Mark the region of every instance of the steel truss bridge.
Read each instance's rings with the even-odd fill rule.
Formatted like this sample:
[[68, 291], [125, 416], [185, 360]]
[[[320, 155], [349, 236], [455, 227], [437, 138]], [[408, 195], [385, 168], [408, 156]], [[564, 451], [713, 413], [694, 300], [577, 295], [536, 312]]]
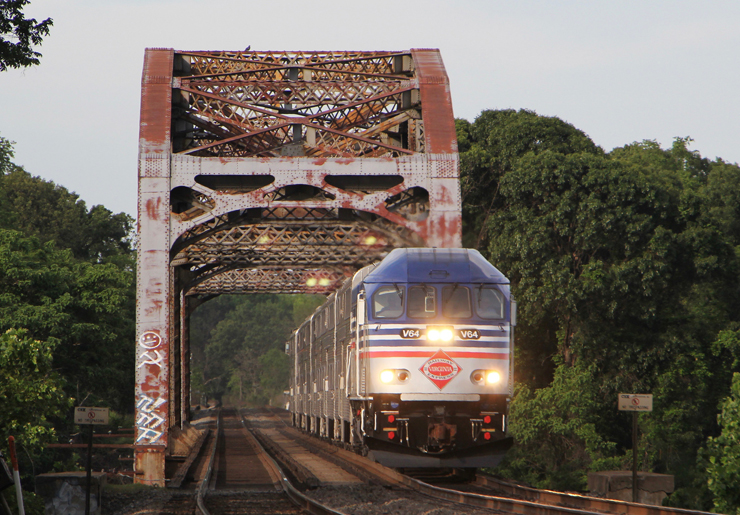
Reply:
[[189, 316], [199, 304], [222, 293], [329, 293], [357, 269], [381, 258], [393, 248], [418, 246], [457, 247], [461, 246], [461, 211], [457, 146], [448, 78], [438, 49], [419, 49], [398, 52], [178, 51], [170, 49], [147, 49], [143, 69], [140, 126], [138, 220], [136, 417], [135, 466], [137, 482], [165, 485], [165, 460], [173, 454], [189, 416]]

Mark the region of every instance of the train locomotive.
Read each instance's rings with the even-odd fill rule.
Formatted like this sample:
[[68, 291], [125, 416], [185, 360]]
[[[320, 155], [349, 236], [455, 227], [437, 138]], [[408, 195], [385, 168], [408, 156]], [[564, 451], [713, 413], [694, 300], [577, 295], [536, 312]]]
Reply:
[[509, 280], [474, 249], [405, 248], [392, 250], [381, 262], [363, 268], [347, 281], [292, 334], [285, 348], [291, 359], [290, 389], [286, 401], [295, 426], [353, 449], [385, 465], [398, 468], [468, 468], [496, 466], [512, 443], [507, 434], [507, 413], [513, 387], [513, 358], [516, 305], [510, 293]]

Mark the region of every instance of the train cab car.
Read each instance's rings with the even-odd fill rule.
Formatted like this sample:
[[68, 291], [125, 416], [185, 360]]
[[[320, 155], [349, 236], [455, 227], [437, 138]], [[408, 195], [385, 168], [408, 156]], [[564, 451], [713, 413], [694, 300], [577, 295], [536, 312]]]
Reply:
[[[298, 342], [291, 391], [300, 391], [303, 383], [324, 385], [323, 402], [310, 402], [325, 411], [317, 416], [313, 409], [293, 414], [298, 426], [319, 428], [319, 435], [341, 441], [390, 467], [436, 467], [467, 468], [496, 466], [512, 443], [506, 432], [508, 405], [512, 394], [514, 333], [516, 307], [510, 292], [508, 279], [474, 249], [395, 249], [380, 263], [361, 269], [315, 313], [331, 311], [334, 317], [327, 317], [334, 326], [331, 336], [314, 332], [315, 348], [302, 355], [308, 358], [319, 350], [321, 354], [302, 364]], [[291, 405], [299, 409], [306, 406], [298, 397]], [[312, 381], [303, 376], [317, 375]], [[297, 343], [299, 331], [291, 340]], [[334, 341], [332, 355], [329, 341]], [[304, 423], [306, 416], [315, 418]]]

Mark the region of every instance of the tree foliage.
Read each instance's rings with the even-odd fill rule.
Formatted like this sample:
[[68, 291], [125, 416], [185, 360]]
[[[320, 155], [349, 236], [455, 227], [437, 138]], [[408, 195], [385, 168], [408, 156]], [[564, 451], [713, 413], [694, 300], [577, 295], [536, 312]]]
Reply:
[[34, 47], [40, 45], [44, 36], [48, 36], [53, 22], [51, 18], [38, 22], [32, 18], [26, 18], [23, 12], [24, 7], [29, 4], [31, 0], [3, 0], [0, 4], [0, 71], [4, 71], [9, 68], [21, 68], [39, 64], [41, 55]]
[[723, 400], [718, 421], [721, 431], [720, 435], [708, 439], [705, 453], [706, 465], [708, 476], [708, 485], [714, 496], [714, 507], [717, 512], [727, 514], [740, 514], [740, 373], [735, 373], [732, 381], [731, 394]]
[[12, 142], [0, 137], [0, 163], [3, 173], [0, 177], [0, 330], [26, 329], [29, 337], [54, 344], [54, 366], [65, 378], [68, 395], [81, 401], [87, 397], [125, 412], [132, 409], [131, 395], [134, 360], [133, 352], [135, 295], [131, 238], [132, 219], [123, 213], [114, 215], [102, 206], [94, 206], [89, 212], [77, 195], [51, 182], [32, 176], [13, 163]]
[[519, 158], [527, 154], [538, 154], [547, 150], [560, 153], [585, 152], [598, 154], [602, 151], [583, 132], [555, 117], [542, 117], [529, 110], [485, 110], [471, 123], [464, 120], [456, 120], [458, 143], [461, 154], [461, 185], [463, 204], [464, 239], [467, 247], [485, 248], [487, 221], [493, 212], [501, 208], [501, 199], [498, 193], [500, 179], [514, 168]]
[[133, 278], [131, 273], [112, 264], [96, 264], [75, 260], [70, 250], [59, 250], [50, 242], [43, 244], [34, 237], [26, 237], [21, 232], [0, 229], [0, 330], [24, 328], [33, 339], [55, 342], [54, 365], [67, 380], [70, 395], [80, 400], [89, 394], [98, 399], [104, 399], [117, 409], [127, 410], [130, 403], [130, 389], [133, 376], [133, 329], [131, 319], [121, 317], [127, 312], [133, 312]]
[[284, 351], [284, 345], [291, 332], [325, 300], [322, 295], [247, 295], [243, 296], [223, 296], [207, 303], [196, 310], [193, 317], [191, 340], [194, 356], [200, 356], [192, 388], [209, 397], [219, 399], [228, 394], [242, 402], [266, 403], [285, 389], [288, 384], [289, 363]]
[[131, 217], [124, 213], [113, 214], [103, 206], [97, 205], [88, 210], [85, 203], [74, 193], [49, 181], [33, 176], [18, 166], [9, 166], [7, 171], [0, 179], [0, 227], [18, 230], [37, 237], [42, 241], [55, 241], [58, 247], [70, 249], [76, 258], [96, 262], [112, 261], [130, 266], [133, 257], [132, 234], [134, 225]]
[[[10, 329], [0, 335], [0, 414], [0, 434], [15, 436], [17, 443], [31, 452], [40, 451], [43, 445], [53, 440], [55, 432], [50, 420], [61, 416], [71, 405], [72, 399], [67, 398], [62, 387], [63, 379], [52, 367], [54, 343], [30, 339], [25, 330]], [[1, 445], [5, 447], [5, 439]]]
[[615, 467], [619, 460], [612, 457], [616, 446], [597, 432], [598, 412], [601, 407], [594, 366], [587, 366], [580, 362], [574, 366], [561, 365], [556, 369], [554, 380], [550, 386], [535, 390], [523, 384], [519, 384], [510, 412], [511, 420], [509, 430], [515, 441], [515, 447], [509, 452], [497, 473], [516, 477], [540, 488], [564, 490], [576, 488], [583, 491], [586, 486], [584, 470], [601, 470]]
[[[705, 507], [706, 480], [694, 465], [701, 444], [717, 430], [715, 416], [718, 404], [728, 391], [732, 372], [738, 370], [737, 349], [726, 335], [738, 321], [738, 223], [740, 219], [740, 167], [719, 160], [712, 162], [689, 149], [691, 138], [677, 138], [669, 150], [651, 141], [630, 144], [605, 154], [582, 132], [561, 121], [525, 111], [485, 111], [473, 124], [459, 120], [463, 192], [468, 191], [464, 208], [464, 241], [476, 246], [512, 279], [513, 290], [520, 307], [516, 361], [518, 392], [512, 407], [512, 431], [519, 435], [521, 447], [513, 453], [507, 471], [546, 485], [565, 481], [572, 488], [582, 487], [587, 468], [609, 459], [620, 460], [631, 446], [629, 427], [615, 410], [617, 392], [654, 393], [654, 413], [641, 418], [641, 467], [676, 475], [677, 490], [673, 498], [686, 507]], [[568, 415], [566, 405], [558, 406], [556, 399], [567, 398], [571, 388], [589, 399]], [[582, 467], [562, 471], [569, 464], [564, 447]], [[584, 377], [586, 369], [591, 388], [568, 381]], [[581, 420], [570, 426], [562, 420]]]

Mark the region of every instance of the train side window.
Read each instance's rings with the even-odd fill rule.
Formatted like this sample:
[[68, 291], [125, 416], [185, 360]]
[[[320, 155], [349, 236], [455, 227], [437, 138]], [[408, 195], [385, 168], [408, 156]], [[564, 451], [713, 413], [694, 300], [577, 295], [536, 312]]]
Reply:
[[485, 319], [503, 319], [505, 315], [504, 307], [505, 303], [503, 294], [497, 289], [493, 287], [486, 287], [482, 286], [477, 289], [477, 304], [476, 309], [479, 316]]
[[404, 287], [389, 285], [379, 287], [373, 295], [373, 316], [376, 318], [399, 318], [403, 313], [403, 299]]
[[436, 299], [436, 288], [429, 286], [414, 286], [409, 288], [408, 307], [408, 316], [415, 318], [431, 318], [435, 316], [436, 312], [435, 297]]
[[442, 312], [443, 316], [453, 318], [470, 318], [472, 315], [472, 309], [469, 290], [467, 287], [455, 285], [445, 286], [442, 290]]

